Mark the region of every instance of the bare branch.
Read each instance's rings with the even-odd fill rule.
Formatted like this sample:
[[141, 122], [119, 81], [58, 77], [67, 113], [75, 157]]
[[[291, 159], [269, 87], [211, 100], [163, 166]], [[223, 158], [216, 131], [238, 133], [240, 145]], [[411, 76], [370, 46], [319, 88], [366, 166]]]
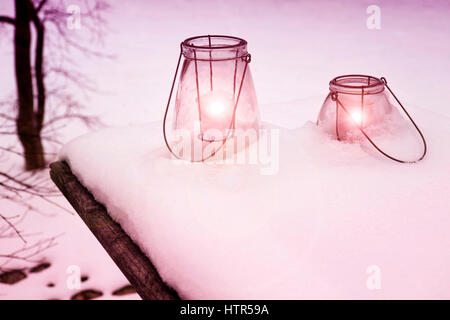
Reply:
[[40, 260], [31, 259], [46, 250], [53, 247], [57, 244], [56, 240], [60, 235], [56, 236], [41, 240], [29, 246], [24, 246], [24, 247], [9, 254], [0, 254], [0, 258], [7, 259], [0, 267], [4, 266], [12, 260], [19, 260], [27, 262], [40, 262]]
[[46, 4], [47, 0], [41, 0], [37, 7], [35, 8], [35, 12], [37, 15], [44, 6]]
[[22, 241], [26, 244], [27, 242], [23, 237], [21, 233], [9, 220], [9, 218], [7, 218], [1, 214], [0, 213], [0, 218], [13, 230]]
[[15, 19], [7, 16], [0, 16], [0, 23], [6, 23], [14, 26], [15, 24]]

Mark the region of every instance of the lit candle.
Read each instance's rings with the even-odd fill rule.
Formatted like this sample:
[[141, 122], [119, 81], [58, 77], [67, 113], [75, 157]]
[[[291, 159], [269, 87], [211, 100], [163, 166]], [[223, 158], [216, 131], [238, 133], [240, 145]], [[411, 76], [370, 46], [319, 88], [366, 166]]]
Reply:
[[351, 112], [351, 116], [354, 121], [360, 126], [362, 125], [362, 121], [363, 117], [362, 112], [359, 110], [354, 110]]
[[212, 91], [200, 97], [201, 115], [201, 122], [202, 138], [203, 140], [214, 141], [221, 140], [227, 137], [229, 129], [232, 129], [232, 121], [234, 105], [233, 95], [228, 92], [219, 90], [217, 91]]

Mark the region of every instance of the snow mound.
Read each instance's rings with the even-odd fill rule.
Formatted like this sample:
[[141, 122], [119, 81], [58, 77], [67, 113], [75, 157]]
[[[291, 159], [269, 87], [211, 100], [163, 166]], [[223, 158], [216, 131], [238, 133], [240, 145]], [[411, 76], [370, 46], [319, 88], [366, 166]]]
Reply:
[[[447, 141], [450, 131], [450, 120], [416, 109], [414, 113], [429, 143], [429, 155], [418, 164], [398, 164], [380, 156], [366, 143], [341, 143], [326, 136], [311, 122], [292, 130], [266, 125], [268, 132], [279, 132], [274, 137], [279, 141], [271, 157], [254, 165], [198, 164], [171, 160], [163, 143], [160, 124], [153, 124], [144, 126], [106, 129], [77, 138], [62, 149], [60, 158], [67, 161], [78, 178], [107, 209], [112, 216], [152, 260], [164, 280], [178, 291], [184, 299], [247, 299], [354, 298], [358, 299], [419, 298], [450, 298], [450, 214], [450, 146]], [[395, 140], [398, 135], [389, 131], [377, 141], [385, 144], [390, 151], [409, 156], [408, 149], [420, 154], [420, 144], [411, 148]]]

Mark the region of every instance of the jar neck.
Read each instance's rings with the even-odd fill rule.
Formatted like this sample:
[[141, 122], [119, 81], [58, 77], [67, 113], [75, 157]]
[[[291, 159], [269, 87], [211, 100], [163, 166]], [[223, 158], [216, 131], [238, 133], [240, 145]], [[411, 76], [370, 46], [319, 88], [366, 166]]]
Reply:
[[372, 76], [364, 75], [345, 75], [337, 77], [330, 81], [329, 87], [331, 92], [335, 92], [345, 94], [361, 95], [362, 94], [376, 94], [384, 91], [385, 87], [384, 82], [380, 79]]
[[243, 39], [231, 36], [213, 35], [207, 35], [205, 36], [200, 36], [188, 38], [181, 43], [181, 50], [183, 55], [186, 59], [204, 61], [221, 61], [232, 60], [244, 57], [248, 54], [247, 49], [247, 42]]

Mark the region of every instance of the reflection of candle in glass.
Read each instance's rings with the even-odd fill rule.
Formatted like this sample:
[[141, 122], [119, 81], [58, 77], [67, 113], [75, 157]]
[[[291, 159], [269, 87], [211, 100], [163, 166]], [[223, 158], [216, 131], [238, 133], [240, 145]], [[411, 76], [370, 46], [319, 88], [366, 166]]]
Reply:
[[[230, 92], [217, 90], [219, 91], [212, 91], [207, 94], [200, 96], [201, 108], [201, 127], [203, 134], [203, 139], [208, 140], [219, 140], [225, 138], [228, 131], [232, 126], [232, 116], [234, 107], [233, 96]], [[206, 131], [211, 131], [216, 130], [216, 133], [211, 135]], [[221, 135], [217, 136], [217, 131], [221, 131]]]

